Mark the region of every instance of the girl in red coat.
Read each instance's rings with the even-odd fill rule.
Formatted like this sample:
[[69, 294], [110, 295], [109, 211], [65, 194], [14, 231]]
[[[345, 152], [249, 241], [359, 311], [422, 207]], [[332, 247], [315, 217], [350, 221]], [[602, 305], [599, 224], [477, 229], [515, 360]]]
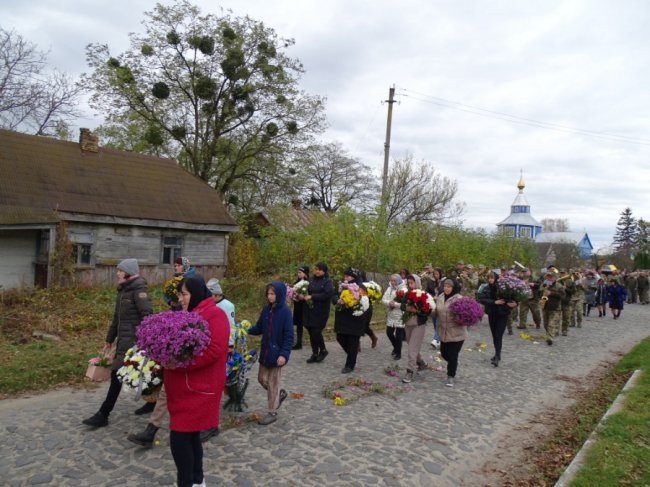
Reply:
[[217, 427], [219, 423], [219, 408], [226, 377], [226, 366], [230, 329], [227, 314], [215, 305], [201, 275], [195, 274], [184, 278], [179, 287], [179, 302], [184, 310], [197, 313], [208, 323], [211, 337], [209, 346], [190, 366], [179, 368], [165, 368], [164, 379], [170, 417], [170, 447], [177, 469], [177, 487], [205, 486], [202, 463], [203, 451], [199, 431]]

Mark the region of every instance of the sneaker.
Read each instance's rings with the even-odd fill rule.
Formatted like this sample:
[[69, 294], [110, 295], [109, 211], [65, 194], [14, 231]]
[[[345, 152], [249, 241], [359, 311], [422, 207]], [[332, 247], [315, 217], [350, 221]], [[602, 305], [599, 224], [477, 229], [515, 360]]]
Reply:
[[447, 380], [445, 385], [449, 387], [453, 387], [454, 385], [454, 378], [449, 376], [448, 375]]
[[83, 420], [82, 423], [88, 426], [94, 427], [96, 428], [100, 427], [104, 427], [108, 425], [108, 417], [101, 413], [102, 412], [97, 412], [92, 416], [88, 418]]
[[257, 422], [260, 425], [268, 425], [276, 421], [277, 419], [277, 413], [273, 412], [269, 412], [262, 418]]
[[551, 338], [547, 338], [546, 342], [549, 346], [553, 345], [553, 340]]
[[435, 349], [439, 349], [440, 345], [440, 341], [435, 339], [433, 339], [431, 343], [431, 346]]
[[308, 363], [313, 363], [317, 362], [318, 356], [318, 354], [313, 354], [305, 361]]
[[346, 366], [341, 371], [342, 374], [347, 374], [352, 372], [353, 370], [354, 369]]
[[212, 428], [200, 431], [200, 440], [202, 443], [219, 434], [220, 432], [218, 425], [217, 427]]
[[402, 380], [402, 382], [407, 383], [411, 383], [413, 379], [414, 374], [413, 371], [407, 370], [405, 377]]
[[418, 372], [423, 371], [427, 369], [427, 363], [423, 361], [417, 363], [417, 370]]
[[206, 487], [205, 479], [204, 479], [201, 484], [193, 484], [192, 487]]
[[397, 354], [393, 356], [394, 360], [401, 360], [401, 354]]
[[317, 362], [321, 362], [325, 359], [328, 354], [328, 351], [326, 350], [322, 350], [317, 356], [315, 361]]
[[278, 408], [282, 405], [283, 401], [287, 398], [288, 395], [286, 390], [282, 389], [281, 389], [279, 393], [279, 403]]
[[145, 402], [145, 404], [141, 407], [135, 410], [134, 413], [136, 415], [142, 415], [151, 413], [154, 410], [156, 402]]

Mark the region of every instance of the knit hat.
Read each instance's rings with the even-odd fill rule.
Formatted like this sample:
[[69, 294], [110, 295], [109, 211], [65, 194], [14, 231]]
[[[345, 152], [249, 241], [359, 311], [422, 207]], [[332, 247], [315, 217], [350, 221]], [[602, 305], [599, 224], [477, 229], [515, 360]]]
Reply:
[[186, 257], [179, 257], [173, 262], [177, 265], [181, 265], [182, 267], [182, 273], [183, 273], [187, 272], [190, 268], [190, 262], [188, 258]]
[[129, 258], [121, 261], [117, 266], [118, 269], [121, 270], [130, 276], [137, 275], [139, 272], [139, 268], [137, 260], [133, 258]]
[[304, 273], [305, 275], [309, 275], [309, 270], [310, 270], [308, 266], [304, 265], [299, 267], [298, 266], [298, 271], [300, 271]]
[[223, 295], [223, 292], [218, 279], [214, 278], [212, 278], [207, 282], [206, 287], [215, 295]]
[[344, 272], [343, 274], [346, 275], [353, 277], [354, 281], [359, 281], [360, 277], [360, 274], [358, 270], [354, 268], [350, 267], [348, 267]]

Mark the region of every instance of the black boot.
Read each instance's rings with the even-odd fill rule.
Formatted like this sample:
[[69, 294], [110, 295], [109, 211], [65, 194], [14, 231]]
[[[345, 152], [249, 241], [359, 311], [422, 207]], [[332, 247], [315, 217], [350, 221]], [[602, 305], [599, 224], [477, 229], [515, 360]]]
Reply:
[[151, 423], [148, 423], [144, 431], [135, 434], [131, 434], [127, 436], [128, 440], [138, 445], [149, 448], [151, 447], [154, 441], [156, 433], [159, 428]]
[[97, 413], [90, 417], [82, 421], [82, 423], [88, 426], [95, 427], [95, 428], [107, 426], [108, 424], [108, 417], [101, 412], [97, 412]]
[[135, 410], [134, 413], [136, 415], [142, 415], [150, 413], [154, 410], [156, 402], [145, 402], [145, 404], [141, 407]]

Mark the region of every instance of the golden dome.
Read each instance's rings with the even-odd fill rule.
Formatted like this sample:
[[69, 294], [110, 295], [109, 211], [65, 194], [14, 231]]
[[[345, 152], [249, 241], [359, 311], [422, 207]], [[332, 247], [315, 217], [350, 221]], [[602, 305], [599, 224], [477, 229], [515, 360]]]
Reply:
[[523, 178], [523, 171], [521, 171], [520, 174], [520, 178], [517, 184], [518, 189], [522, 192], [525, 187], [525, 184]]

